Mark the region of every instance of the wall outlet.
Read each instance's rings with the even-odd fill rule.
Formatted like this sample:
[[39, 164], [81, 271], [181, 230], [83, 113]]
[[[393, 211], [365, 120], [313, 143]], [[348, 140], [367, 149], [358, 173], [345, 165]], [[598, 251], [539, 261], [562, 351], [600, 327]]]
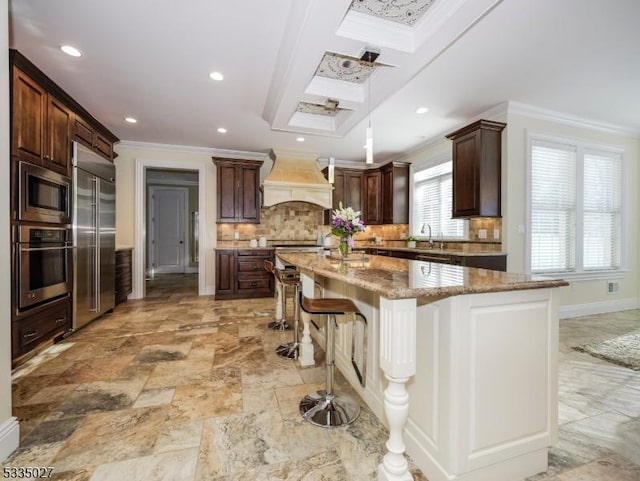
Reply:
[[234, 233], [234, 239], [237, 240], [240, 238], [240, 233], [236, 231]]
[[478, 232], [478, 238], [482, 239], [486, 239], [487, 235], [487, 233], [486, 229], [479, 229]]
[[500, 237], [500, 230], [496, 228], [496, 229], [493, 230], [493, 238], [494, 240], [498, 240]]

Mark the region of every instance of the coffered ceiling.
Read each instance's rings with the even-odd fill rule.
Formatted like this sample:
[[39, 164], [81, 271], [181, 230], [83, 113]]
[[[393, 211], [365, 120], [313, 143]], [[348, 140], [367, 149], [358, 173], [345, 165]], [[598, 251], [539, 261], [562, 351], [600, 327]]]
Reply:
[[[248, 151], [295, 150], [356, 162], [364, 162], [363, 142], [369, 117], [374, 130], [374, 160], [381, 163], [460, 126], [502, 102], [513, 101], [640, 133], [640, 31], [636, 24], [640, 14], [640, 2], [634, 0], [452, 0], [249, 0], [241, 2], [220, 1], [128, 0], [9, 0], [11, 46], [21, 51], [122, 140], [128, 141]], [[58, 50], [65, 43], [75, 46], [84, 54], [76, 59]], [[374, 63], [359, 60], [367, 49], [381, 53]], [[208, 78], [211, 71], [221, 72], [225, 79], [217, 82]], [[428, 113], [416, 115], [417, 107], [428, 107]], [[136, 117], [137, 124], [125, 123], [124, 117]]]

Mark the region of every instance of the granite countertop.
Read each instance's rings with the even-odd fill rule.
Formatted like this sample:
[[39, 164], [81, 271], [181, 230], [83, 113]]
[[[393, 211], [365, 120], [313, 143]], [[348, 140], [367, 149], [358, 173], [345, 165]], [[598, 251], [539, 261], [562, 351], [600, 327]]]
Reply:
[[509, 291], [566, 286], [567, 282], [561, 279], [555, 279], [437, 263], [371, 255], [361, 256], [362, 260], [343, 262], [338, 258], [314, 253], [283, 252], [277, 254], [281, 259], [300, 268], [325, 277], [334, 279], [375, 292], [389, 299], [427, 298], [433, 300], [463, 294]]

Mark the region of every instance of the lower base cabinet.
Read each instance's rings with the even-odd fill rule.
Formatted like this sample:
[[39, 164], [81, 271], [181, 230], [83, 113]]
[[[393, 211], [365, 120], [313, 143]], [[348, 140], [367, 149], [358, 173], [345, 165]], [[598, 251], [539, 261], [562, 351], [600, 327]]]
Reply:
[[274, 249], [218, 249], [216, 253], [216, 286], [215, 299], [238, 299], [268, 297], [274, 296], [274, 282], [273, 275], [264, 269], [264, 260], [274, 261]]
[[36, 348], [40, 344], [54, 339], [71, 329], [72, 314], [71, 305], [71, 297], [68, 295], [64, 297], [31, 309], [16, 316], [12, 323], [12, 356], [14, 360]]
[[115, 256], [115, 306], [126, 300], [128, 295], [132, 292], [132, 249], [117, 249]]

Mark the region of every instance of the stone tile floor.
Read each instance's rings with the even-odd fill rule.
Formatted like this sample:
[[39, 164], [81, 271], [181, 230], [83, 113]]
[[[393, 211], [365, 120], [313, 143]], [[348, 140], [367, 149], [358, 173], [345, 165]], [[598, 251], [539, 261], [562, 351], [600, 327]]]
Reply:
[[[374, 480], [376, 467], [385, 451], [386, 430], [367, 408], [352, 426], [328, 431], [302, 422], [296, 408], [302, 395], [321, 386], [325, 378], [323, 366], [303, 369], [274, 355], [275, 346], [290, 339], [291, 334], [267, 331], [265, 325], [274, 317], [274, 299], [219, 301], [196, 295], [197, 277], [169, 275], [149, 282], [147, 299], [128, 302], [13, 371], [13, 414], [20, 419], [22, 446], [1, 466], [53, 466], [53, 479], [80, 481], [155, 481], [252, 481], [256, 480], [357, 481]], [[551, 451], [549, 469], [529, 481], [640, 481], [640, 374], [572, 350], [571, 346], [613, 337], [640, 328], [640, 311], [630, 311], [561, 321], [559, 441]], [[419, 481], [427, 479], [413, 467], [414, 478]], [[339, 374], [336, 383], [348, 391]]]

